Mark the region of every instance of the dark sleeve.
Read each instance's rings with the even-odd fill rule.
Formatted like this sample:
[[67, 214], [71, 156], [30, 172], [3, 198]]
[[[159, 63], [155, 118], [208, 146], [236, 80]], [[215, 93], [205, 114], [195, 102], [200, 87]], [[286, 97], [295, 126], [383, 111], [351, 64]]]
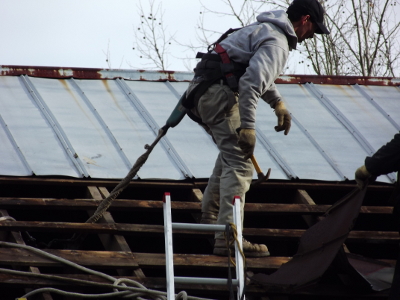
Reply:
[[394, 137], [390, 142], [383, 146], [374, 154], [370, 157], [366, 157], [365, 161], [365, 165], [368, 171], [374, 176], [378, 176], [384, 174], [386, 174], [400, 170], [400, 133], [397, 133]]

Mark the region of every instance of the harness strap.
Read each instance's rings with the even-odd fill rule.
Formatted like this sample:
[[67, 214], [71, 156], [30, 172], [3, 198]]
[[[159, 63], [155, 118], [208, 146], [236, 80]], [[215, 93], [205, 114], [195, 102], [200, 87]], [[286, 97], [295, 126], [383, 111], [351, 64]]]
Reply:
[[211, 52], [213, 50], [213, 46], [214, 46], [219, 43], [227, 37], [232, 33], [238, 30], [242, 29], [242, 27], [238, 28], [231, 29], [233, 28], [231, 28], [228, 30], [223, 34], [221, 36], [216, 42], [208, 46], [208, 52]]
[[214, 51], [218, 53], [222, 61], [222, 65], [221, 68], [226, 78], [227, 83], [234, 93], [238, 93], [238, 81], [235, 75], [232, 73], [234, 69], [233, 63], [231, 61], [225, 49], [218, 43], [216, 43], [215, 46]]
[[[197, 65], [195, 69], [195, 76], [202, 77], [203, 81], [198, 84], [182, 102], [182, 105], [189, 110], [192, 109], [198, 100], [211, 85], [222, 79], [230, 88], [237, 97], [238, 95], [238, 80], [243, 74], [248, 66], [231, 61], [226, 51], [219, 43], [223, 40], [230, 34], [242, 28], [236, 28], [234, 29], [230, 29], [226, 32], [213, 44], [209, 45], [207, 53], [198, 52], [195, 58], [201, 58], [201, 61]], [[189, 112], [187, 115], [197, 122], [201, 121], [192, 114], [192, 117]], [[218, 54], [212, 54], [212, 49]]]
[[228, 64], [226, 63], [231, 63], [230, 59], [225, 49], [218, 43], [215, 46], [214, 51], [218, 53], [220, 56], [223, 63]]

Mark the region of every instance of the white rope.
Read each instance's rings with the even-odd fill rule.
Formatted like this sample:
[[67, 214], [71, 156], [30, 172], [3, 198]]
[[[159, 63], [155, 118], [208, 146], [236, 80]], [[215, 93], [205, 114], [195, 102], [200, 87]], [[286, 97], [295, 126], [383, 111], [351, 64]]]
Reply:
[[[114, 284], [107, 284], [77, 279], [67, 278], [55, 275], [37, 274], [28, 272], [18, 271], [0, 268], [0, 273], [6, 273], [46, 278], [93, 285], [113, 288], [114, 292], [112, 293], [98, 294], [82, 294], [67, 292], [52, 288], [40, 288], [30, 292], [21, 297], [23, 298], [27, 298], [35, 294], [43, 292], [66, 293], [63, 295], [70, 295], [85, 298], [104, 298], [116, 296], [127, 298], [135, 298], [138, 300], [142, 300], [141, 296], [150, 297], [155, 300], [166, 300], [166, 293], [160, 291], [147, 289], [147, 288], [138, 282], [125, 278], [118, 279], [112, 276], [96, 271], [87, 268], [72, 262], [65, 259], [30, 246], [0, 241], [0, 246], [26, 249], [40, 255], [62, 263], [87, 273], [99, 276], [112, 282]], [[191, 300], [210, 300], [210, 299], [187, 296], [185, 291], [181, 291], [176, 297], [176, 299]], [[134, 285], [139, 287], [127, 287], [124, 282]], [[122, 289], [126, 291], [119, 292], [118, 289]], [[122, 286], [119, 285], [121, 282]]]
[[22, 296], [22, 298], [27, 298], [34, 295], [38, 293], [51, 292], [58, 294], [60, 294], [66, 296], [72, 296], [89, 299], [109, 298], [110, 297], [122, 296], [130, 293], [129, 291], [119, 292], [108, 293], [98, 294], [83, 294], [65, 291], [53, 288], [39, 288]]
[[186, 292], [184, 291], [182, 291], [176, 295], [176, 300], [182, 299], [183, 300], [187, 300], [188, 298], [188, 296]]
[[13, 217], [9, 216], [2, 216], [4, 217], [0, 217], [0, 221], [16, 221]]
[[[65, 277], [55, 275], [41, 274], [34, 273], [23, 271], [19, 271], [7, 269], [0, 268], [0, 273], [2, 273], [32, 277], [40, 278], [44, 279], [57, 280], [69, 282], [73, 283], [89, 285], [103, 287], [101, 288], [107, 287], [114, 288], [115, 286], [111, 284], [96, 282], [84, 280]], [[139, 291], [143, 292], [143, 289], [133, 287], [121, 286], [118, 288], [130, 291], [135, 291], [135, 292]], [[166, 293], [158, 291], [147, 290], [145, 291], [150, 291], [154, 293], [158, 293], [159, 295], [163, 295]]]

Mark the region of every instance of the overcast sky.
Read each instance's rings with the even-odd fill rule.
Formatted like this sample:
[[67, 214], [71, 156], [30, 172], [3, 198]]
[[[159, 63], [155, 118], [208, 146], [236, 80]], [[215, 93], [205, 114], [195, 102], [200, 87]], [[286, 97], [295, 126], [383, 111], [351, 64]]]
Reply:
[[[0, 0], [0, 10], [2, 14], [0, 21], [0, 65], [45, 66], [68, 67], [109, 68], [105, 53], [109, 50], [111, 67], [127, 69], [149, 69], [149, 65], [144, 64], [145, 60], [139, 58], [138, 51], [132, 49], [135, 40], [134, 31], [140, 24], [140, 18], [138, 14], [138, 6], [139, 0]], [[195, 36], [201, 9], [200, 0], [161, 0], [168, 34], [175, 34], [175, 38], [182, 43], [198, 43]], [[195, 60], [189, 66], [183, 62], [182, 57], [194, 57], [195, 53], [183, 52], [184, 48], [172, 45], [171, 53], [168, 57], [168, 70], [177, 71], [190, 71], [195, 65]], [[209, 17], [206, 22], [207, 28], [217, 28], [221, 33], [230, 28], [240, 27], [234, 18]], [[302, 74], [311, 73], [302, 66], [292, 61], [297, 62], [300, 56], [299, 51], [293, 51], [289, 60], [291, 73]], [[219, 0], [201, 0], [204, 5], [217, 11], [229, 11]], [[150, 0], [142, 0], [143, 7], [147, 7]], [[244, 0], [234, 0], [233, 3], [238, 6]], [[400, 15], [400, 4], [396, 8]]]
[[[112, 68], [132, 68], [139, 69], [144, 67], [137, 53], [133, 50], [134, 30], [139, 22], [137, 5], [139, 0], [0, 0], [0, 9], [2, 13], [0, 31], [1, 40], [0, 51], [0, 65], [7, 65], [107, 68], [105, 51], [109, 50]], [[184, 42], [194, 38], [196, 24], [200, 13], [200, 0], [163, 0], [164, 19], [168, 32], [175, 33], [177, 38]], [[176, 71], [188, 71], [180, 60], [170, 56], [168, 69]], [[230, 24], [221, 23], [221, 31], [230, 28]], [[180, 50], [174, 50], [177, 57], [186, 56]], [[204, 0], [203, 3], [215, 3], [215, 1]], [[148, 0], [141, 0], [144, 5], [148, 4]]]

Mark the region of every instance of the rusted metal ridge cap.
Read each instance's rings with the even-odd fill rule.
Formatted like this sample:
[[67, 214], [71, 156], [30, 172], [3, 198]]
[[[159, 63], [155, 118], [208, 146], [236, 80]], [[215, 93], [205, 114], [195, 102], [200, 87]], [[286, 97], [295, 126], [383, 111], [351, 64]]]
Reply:
[[342, 76], [320, 75], [281, 75], [274, 83], [281, 84], [301, 84], [309, 82], [316, 84], [344, 85], [352, 85], [356, 84], [361, 85], [386, 86], [400, 86], [400, 78], [396, 77], [375, 77], [353, 76]]
[[161, 71], [141, 70], [119, 69], [82, 68], [55, 67], [33, 66], [0, 65], [0, 76], [15, 76], [26, 75], [32, 77], [52, 78], [59, 79], [75, 78], [78, 79], [111, 79], [122, 78], [126, 80], [147, 81], [161, 81], [180, 82], [189, 81], [193, 78], [193, 73], [189, 72]]
[[[31, 66], [4, 65], [0, 65], [0, 76], [12, 76], [27, 75], [33, 77], [51, 78], [60, 79], [68, 78], [87, 79], [109, 79], [122, 78], [127, 80], [152, 81], [190, 82], [193, 76], [192, 72], [173, 71], [163, 70], [165, 71], [122, 69], [81, 68], [73, 67], [74, 68], [63, 67]], [[309, 82], [316, 84], [351, 85], [357, 84], [362, 85], [393, 86], [400, 86], [400, 78], [394, 77], [374, 77], [352, 76], [305, 75], [282, 75], [274, 82], [278, 84], [299, 84]]]

